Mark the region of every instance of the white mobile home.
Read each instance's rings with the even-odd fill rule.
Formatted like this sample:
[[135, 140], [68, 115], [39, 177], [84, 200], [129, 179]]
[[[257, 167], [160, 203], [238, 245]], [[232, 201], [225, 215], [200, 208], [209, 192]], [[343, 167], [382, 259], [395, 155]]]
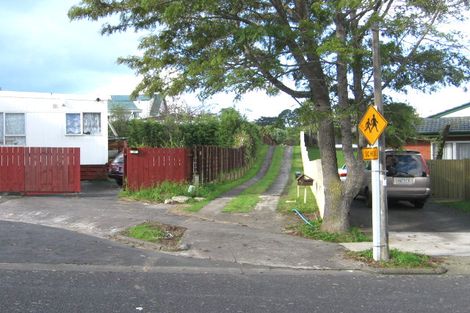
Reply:
[[101, 99], [74, 95], [22, 92], [0, 91], [0, 146], [58, 147], [79, 147], [81, 165], [103, 165], [107, 163], [108, 157], [107, 99]]

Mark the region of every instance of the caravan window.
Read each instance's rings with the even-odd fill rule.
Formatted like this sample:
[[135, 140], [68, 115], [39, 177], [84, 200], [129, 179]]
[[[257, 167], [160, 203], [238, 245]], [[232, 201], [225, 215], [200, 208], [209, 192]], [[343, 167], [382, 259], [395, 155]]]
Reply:
[[66, 135], [81, 135], [83, 134], [88, 135], [92, 135], [101, 134], [101, 113], [66, 113]]
[[26, 145], [25, 122], [25, 113], [0, 113], [0, 145], [4, 145], [17, 146], [17, 145], [22, 146]]

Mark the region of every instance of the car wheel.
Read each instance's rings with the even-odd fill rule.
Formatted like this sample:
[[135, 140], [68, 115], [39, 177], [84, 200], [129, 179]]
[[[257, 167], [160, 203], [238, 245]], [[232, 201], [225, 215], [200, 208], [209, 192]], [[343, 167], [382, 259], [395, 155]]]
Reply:
[[418, 209], [420, 209], [424, 207], [425, 201], [423, 200], [414, 200], [413, 203], [414, 207]]
[[367, 189], [365, 191], [365, 204], [368, 208], [372, 208], [372, 196], [371, 192]]

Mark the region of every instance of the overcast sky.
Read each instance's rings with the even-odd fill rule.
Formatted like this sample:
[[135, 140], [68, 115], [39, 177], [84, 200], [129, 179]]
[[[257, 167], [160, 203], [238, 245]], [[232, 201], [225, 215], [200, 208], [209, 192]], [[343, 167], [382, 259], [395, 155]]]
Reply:
[[[80, 0], [0, 0], [0, 86], [1, 90], [85, 94], [103, 97], [113, 94], [129, 94], [138, 82], [133, 72], [124, 65], [117, 65], [116, 60], [119, 56], [136, 55], [139, 35], [132, 32], [102, 37], [99, 32], [101, 23], [84, 20], [70, 22], [67, 16], [67, 11], [72, 5], [77, 4]], [[430, 96], [417, 93], [412, 93], [402, 98], [415, 107], [421, 116], [425, 116], [466, 103], [470, 101], [470, 93], [464, 92], [462, 88], [451, 88]], [[253, 93], [244, 97], [241, 102], [235, 103], [235, 107], [252, 119], [262, 116], [276, 116], [284, 109], [294, 109], [297, 105], [291, 98], [285, 95], [277, 97], [268, 97], [260, 93]], [[207, 102], [217, 111], [222, 107], [233, 106], [232, 96], [220, 95]], [[197, 101], [191, 97], [186, 97], [186, 101], [190, 103]]]

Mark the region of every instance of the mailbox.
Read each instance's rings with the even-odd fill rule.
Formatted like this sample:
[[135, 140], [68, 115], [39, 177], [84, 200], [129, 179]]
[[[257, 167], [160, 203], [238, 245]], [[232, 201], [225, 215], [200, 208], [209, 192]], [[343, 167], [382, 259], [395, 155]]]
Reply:
[[310, 177], [304, 174], [303, 174], [297, 177], [297, 185], [300, 186], [312, 186], [313, 184], [313, 179]]

